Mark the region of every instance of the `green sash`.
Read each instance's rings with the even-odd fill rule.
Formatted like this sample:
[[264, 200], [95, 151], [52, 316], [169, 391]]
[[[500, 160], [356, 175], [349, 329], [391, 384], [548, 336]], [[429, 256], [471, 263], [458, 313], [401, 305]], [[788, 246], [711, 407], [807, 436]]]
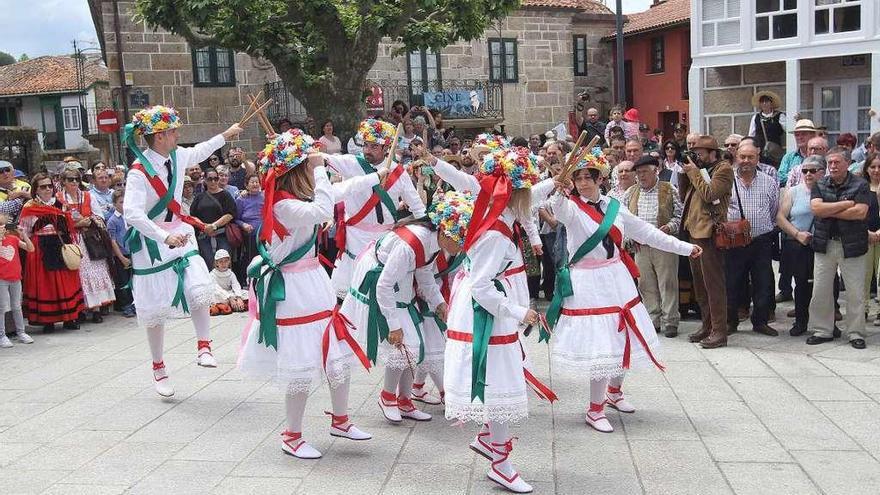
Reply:
[[[484, 402], [488, 347], [494, 324], [494, 316], [472, 298], [473, 311], [474, 315], [472, 349], [472, 365], [471, 400], [478, 398]], [[506, 296], [506, 292], [501, 282], [496, 277], [493, 282], [497, 290]]]
[[[157, 261], [161, 261], [158, 245], [156, 241], [143, 235], [133, 227], [129, 227], [124, 239], [128, 244], [131, 255], [138, 252], [146, 245], [149, 255], [150, 265]], [[169, 204], [173, 199], [179, 174], [173, 173], [166, 192], [158, 201], [147, 213], [149, 219], [154, 220], [164, 214], [167, 209]], [[139, 162], [147, 176], [148, 181], [157, 175], [150, 162], [133, 143], [133, 136], [132, 141], [129, 146], [137, 155]], [[170, 155], [172, 162], [172, 169], [176, 171], [176, 151], [172, 151]]]
[[[386, 340], [389, 332], [387, 321], [378, 309], [378, 302], [360, 290], [349, 288], [349, 294], [356, 299], [369, 307], [371, 312], [375, 304], [375, 311], [379, 311], [377, 319], [373, 317], [372, 313], [368, 313], [368, 343], [367, 356], [375, 365], [378, 349], [378, 343], [380, 340]], [[424, 313], [421, 305], [423, 303], [420, 299], [415, 299], [409, 303], [397, 302], [396, 307], [400, 309], [406, 309], [413, 323], [418, 336], [420, 340], [418, 363], [422, 362], [424, 358], [424, 340], [421, 327], [425, 317], [432, 316], [436, 319], [436, 315], [432, 313], [428, 314]], [[375, 349], [374, 353], [370, 355], [371, 341]], [[377, 326], [372, 324], [378, 320]], [[445, 323], [442, 330], [445, 331]], [[442, 322], [438, 319], [438, 324]], [[382, 332], [384, 327], [384, 335]]]
[[[609, 206], [602, 221], [595, 232], [583, 243], [571, 257], [568, 263], [560, 267], [557, 272], [553, 297], [546, 314], [547, 321], [550, 328], [555, 327], [561, 313], [564, 298], [573, 295], [570, 267], [578, 262], [587, 254], [600, 244], [612, 227], [619, 210], [620, 202], [610, 197]], [[549, 341], [550, 335], [542, 326], [540, 333], [539, 342]]]
[[[184, 312], [188, 313], [189, 311], [184, 291], [185, 270], [190, 264], [189, 258], [193, 256], [199, 256], [198, 251], [193, 250], [186, 253], [181, 257], [154, 267], [142, 269], [133, 269], [133, 275], [143, 276], [158, 273], [170, 268], [177, 274], [177, 284], [175, 294], [172, 303], [173, 307], [181, 306]], [[134, 277], [132, 277], [131, 284], [133, 287]]]
[[[391, 214], [395, 222], [399, 220], [397, 205], [387, 192], [382, 188], [380, 184], [377, 184], [372, 187], [373, 192], [377, 195], [382, 203], [388, 210]], [[377, 172], [369, 162], [368, 163], [362, 154], [356, 155], [358, 164], [360, 165], [365, 175], [368, 175]], [[399, 163], [398, 166], [402, 166]]]
[[[280, 262], [276, 264], [271, 260], [264, 242], [257, 242], [257, 249], [261, 260], [249, 268], [248, 275], [253, 281], [258, 302], [260, 329], [258, 343], [263, 343], [268, 347], [277, 348], [278, 339], [276, 317], [278, 302], [286, 299], [285, 285], [281, 268], [286, 265], [300, 260], [315, 247], [318, 230], [315, 226], [312, 236], [301, 246], [289, 254]], [[259, 228], [256, 233], [256, 238], [259, 239]]]

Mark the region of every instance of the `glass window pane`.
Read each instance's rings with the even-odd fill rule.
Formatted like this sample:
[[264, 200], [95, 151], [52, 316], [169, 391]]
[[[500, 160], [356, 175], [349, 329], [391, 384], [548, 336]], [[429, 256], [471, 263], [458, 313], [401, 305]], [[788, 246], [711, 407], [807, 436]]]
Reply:
[[426, 65], [429, 69], [438, 67], [437, 66], [437, 56], [429, 50], [425, 52], [425, 55]]
[[797, 8], [797, 0], [784, 0], [783, 7], [786, 10], [792, 10]]
[[870, 130], [870, 118], [868, 109], [860, 109], [857, 113], [857, 130], [862, 131], [866, 131]]
[[740, 28], [739, 21], [730, 21], [726, 22], [718, 23], [718, 34], [717, 32], [718, 39], [717, 41], [719, 46], [724, 45], [739, 44], [740, 40]]
[[727, 18], [735, 17], [739, 17], [740, 13], [740, 0], [728, 0], [727, 5]]
[[815, 0], [815, 5], [818, 6], [830, 5], [838, 3], [842, 0]]
[[770, 36], [769, 31], [769, 17], [760, 17], [756, 19], [756, 40], [761, 41], [768, 40]]
[[840, 32], [857, 31], [861, 29], [861, 17], [860, 6], [853, 6], [843, 7], [834, 9], [834, 32]]
[[509, 55], [514, 54], [516, 50], [514, 41], [505, 41], [505, 54]]
[[221, 67], [230, 67], [230, 52], [227, 50], [217, 50], [216, 55], [217, 65]]
[[858, 106], [863, 107], [870, 106], [871, 92], [871, 85], [858, 85]]
[[829, 31], [829, 10], [821, 10], [815, 12], [815, 34], [827, 34]]
[[774, 12], [779, 10], [780, 0], [756, 0], [756, 13], [761, 13]]
[[840, 131], [840, 110], [835, 110], [827, 111], [821, 111], [822, 121], [822, 125], [826, 126], [829, 131]]
[[704, 23], [702, 27], [702, 46], [707, 47], [715, 46], [715, 25], [712, 23]]
[[198, 82], [202, 83], [206, 83], [211, 82], [210, 69], [206, 67], [200, 67], [197, 71], [197, 76]]
[[791, 13], [793, 14], [779, 15], [773, 16], [774, 32], [774, 39], [788, 38], [797, 36], [797, 14]]
[[492, 56], [491, 65], [492, 68], [499, 68], [500, 70], [501, 64], [501, 56], [496, 54]]
[[839, 86], [833, 87], [823, 87], [821, 91], [821, 108], [840, 108], [840, 96], [841, 90]]
[[494, 41], [490, 42], [490, 54], [495, 55], [500, 54], [501, 49], [501, 45], [499, 41]]
[[420, 52], [416, 51], [417, 52], [410, 52], [409, 57], [410, 67], [414, 69], [421, 67], [421, 56]]
[[710, 20], [723, 18], [725, 14], [725, 4], [724, 0], [702, 0], [702, 14], [704, 20]]
[[196, 52], [196, 61], [197, 67], [210, 67], [210, 54], [208, 49], [201, 49]]
[[231, 68], [218, 68], [217, 73], [218, 79], [218, 83], [232, 83], [232, 72], [233, 72]]

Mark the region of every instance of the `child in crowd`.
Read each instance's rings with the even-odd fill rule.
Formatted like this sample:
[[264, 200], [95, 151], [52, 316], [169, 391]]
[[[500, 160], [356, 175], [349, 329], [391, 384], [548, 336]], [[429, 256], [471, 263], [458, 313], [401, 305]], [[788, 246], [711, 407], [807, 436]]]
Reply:
[[24, 233], [11, 229], [7, 233], [7, 223], [10, 219], [4, 214], [0, 214], [0, 268], [0, 348], [8, 348], [13, 346], [5, 331], [5, 312], [12, 311], [16, 330], [16, 336], [19, 343], [29, 344], [35, 342], [25, 331], [22, 304], [22, 266], [19, 254], [19, 249], [23, 249], [29, 252], [34, 252], [34, 247], [30, 240]]
[[215, 253], [214, 260], [214, 268], [211, 272], [215, 286], [215, 303], [211, 308], [211, 315], [222, 314], [229, 314], [234, 311], [238, 312], [244, 311], [248, 308], [246, 303], [248, 296], [246, 291], [242, 290], [241, 286], [230, 267], [231, 265], [231, 258], [229, 253], [224, 249], [220, 249]]
[[128, 227], [123, 216], [124, 189], [120, 189], [113, 192], [112, 199], [114, 209], [107, 219], [107, 229], [112, 242], [113, 255], [112, 274], [115, 287], [115, 296], [114, 309], [122, 312], [127, 319], [136, 316], [136, 312], [129, 282], [131, 278], [131, 266], [130, 251], [125, 238]]
[[613, 106], [609, 113], [610, 119], [606, 125], [605, 133], [605, 137], [606, 141], [610, 143], [611, 139], [611, 130], [615, 127], [624, 128], [623, 114], [624, 112], [622, 107], [618, 106]]

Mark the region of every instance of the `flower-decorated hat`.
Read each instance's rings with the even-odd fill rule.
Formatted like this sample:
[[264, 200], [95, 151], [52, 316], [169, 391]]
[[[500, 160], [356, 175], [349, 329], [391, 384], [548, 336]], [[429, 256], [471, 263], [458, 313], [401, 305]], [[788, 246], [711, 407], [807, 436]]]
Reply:
[[392, 124], [381, 120], [369, 118], [361, 122], [357, 131], [357, 137], [362, 144], [372, 143], [382, 145], [390, 144], [395, 134], [397, 128]]
[[530, 153], [529, 148], [519, 147], [507, 148], [486, 155], [479, 168], [479, 173], [485, 176], [506, 176], [511, 182], [513, 189], [520, 189], [529, 188], [540, 181], [539, 173], [536, 156]]
[[258, 162], [263, 173], [267, 173], [270, 169], [274, 170], [274, 176], [279, 177], [304, 162], [309, 153], [320, 149], [320, 143], [299, 129], [294, 128], [277, 135], [274, 139], [270, 141], [258, 155]]
[[486, 133], [480, 133], [474, 140], [469, 151], [470, 157], [476, 161], [481, 161], [480, 153], [483, 153], [487, 152], [492, 153], [511, 147], [509, 141], [503, 136]]
[[461, 192], [451, 191], [443, 194], [440, 199], [432, 204], [428, 213], [429, 218], [443, 235], [463, 246], [465, 241], [468, 226], [471, 221], [474, 209], [474, 195], [469, 192]]
[[575, 170], [586, 169], [597, 169], [602, 177], [608, 177], [610, 172], [610, 167], [601, 147], [595, 147], [587, 154], [575, 165]]
[[138, 135], [150, 135], [165, 131], [170, 129], [179, 128], [182, 124], [178, 115], [175, 109], [161, 105], [156, 105], [137, 112], [133, 117], [132, 122], [134, 133]]

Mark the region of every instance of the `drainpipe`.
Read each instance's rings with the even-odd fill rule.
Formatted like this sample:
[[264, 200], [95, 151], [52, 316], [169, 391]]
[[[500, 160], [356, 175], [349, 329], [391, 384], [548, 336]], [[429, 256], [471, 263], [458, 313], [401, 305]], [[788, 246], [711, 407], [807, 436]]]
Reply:
[[[126, 77], [124, 65], [120, 26], [120, 20], [118, 4], [118, 0], [113, 0], [114, 31], [116, 40], [116, 47], [121, 94], [123, 114], [122, 122], [123, 126], [129, 119], [128, 90], [126, 83]], [[123, 144], [120, 148], [119, 160], [125, 163], [129, 161]]]

